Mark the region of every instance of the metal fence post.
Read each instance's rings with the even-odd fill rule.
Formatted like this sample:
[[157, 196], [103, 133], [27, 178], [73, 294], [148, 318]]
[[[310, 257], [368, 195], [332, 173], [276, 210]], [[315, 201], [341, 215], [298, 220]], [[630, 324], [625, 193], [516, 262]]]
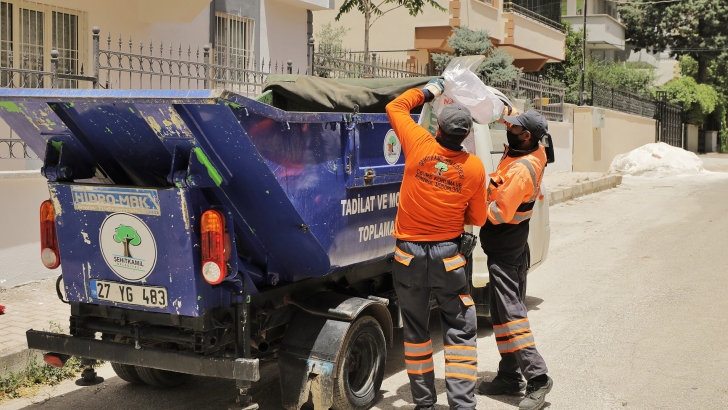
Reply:
[[212, 77], [211, 72], [212, 69], [210, 63], [210, 46], [206, 44], [203, 48], [203, 63], [205, 67], [205, 76], [204, 85], [205, 89], [210, 89], [210, 85]]
[[313, 37], [309, 39], [309, 46], [308, 44], [310, 58], [308, 63], [309, 67], [308, 74], [312, 76], [314, 76], [315, 60], [315, 40]]
[[371, 73], [372, 77], [376, 77], [377, 56], [377, 55], [376, 51], [371, 53], [372, 59], [372, 71]]
[[55, 88], [57, 87], [58, 65], [58, 60], [59, 52], [56, 50], [52, 50], [50, 54], [51, 54], [51, 88]]
[[93, 65], [92, 74], [95, 79], [93, 83], [93, 88], [98, 89], [100, 85], [100, 28], [95, 26], [92, 29], [93, 46], [92, 51], [93, 54], [92, 59]]
[[612, 110], [614, 107], [614, 88], [611, 88], [611, 105], [610, 103]]
[[293, 61], [289, 60], [287, 62], [287, 74], [292, 74], [292, 62]]
[[564, 120], [564, 111], [565, 87], [563, 83], [561, 83], [561, 86], [559, 94], [560, 98], [560, 109], [561, 117], [560, 121], [563, 122]]

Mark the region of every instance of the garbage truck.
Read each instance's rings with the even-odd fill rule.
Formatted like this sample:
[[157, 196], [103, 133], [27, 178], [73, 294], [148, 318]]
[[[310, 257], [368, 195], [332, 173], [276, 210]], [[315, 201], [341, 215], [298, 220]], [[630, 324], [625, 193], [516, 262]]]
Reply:
[[[42, 174], [48, 181], [49, 199], [40, 204], [41, 261], [48, 269], [61, 269], [56, 292], [70, 307], [68, 335], [28, 329], [27, 346], [45, 352], [46, 363], [61, 366], [71, 355], [82, 359], [85, 366], [80, 382], [91, 384], [100, 381], [92, 367], [98, 360], [110, 362], [117, 375], [126, 382], [161, 387], [177, 386], [193, 375], [236, 380], [236, 398], [229, 408], [256, 409], [250, 388], [260, 377], [261, 361], [278, 361], [283, 407], [294, 410], [310, 401], [316, 409], [364, 409], [372, 406], [383, 380], [388, 348], [402, 322], [392, 280], [393, 231], [404, 161], [399, 142], [384, 113], [385, 104], [407, 88], [423, 86], [430, 78], [338, 81], [301, 76], [274, 85], [256, 99], [228, 90], [144, 90], [0, 89], [0, 116], [43, 161]], [[532, 265], [544, 261], [548, 247], [548, 202], [543, 194], [536, 204], [532, 231], [540, 237], [531, 242]], [[487, 125], [476, 125], [475, 132], [486, 168], [492, 173], [495, 156]], [[479, 314], [488, 316], [487, 301], [480, 295]]]

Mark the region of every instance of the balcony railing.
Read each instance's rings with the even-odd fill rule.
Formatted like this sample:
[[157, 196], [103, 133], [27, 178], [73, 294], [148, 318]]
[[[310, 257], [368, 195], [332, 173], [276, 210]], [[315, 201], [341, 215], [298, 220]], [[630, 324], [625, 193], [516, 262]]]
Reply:
[[[560, 22], [560, 3], [548, 1], [539, 2], [533, 1], [525, 1], [521, 0], [526, 6], [518, 4], [514, 2], [507, 2], [503, 4], [503, 13], [515, 13], [558, 30], [563, 31], [563, 26]], [[551, 10], [555, 9], [555, 14]]]

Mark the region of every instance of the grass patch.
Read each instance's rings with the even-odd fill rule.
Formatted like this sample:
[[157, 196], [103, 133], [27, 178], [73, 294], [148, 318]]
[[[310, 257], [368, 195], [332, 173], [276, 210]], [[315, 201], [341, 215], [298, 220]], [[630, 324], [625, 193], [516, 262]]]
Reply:
[[[39, 363], [36, 355], [31, 355], [26, 364], [25, 369], [19, 372], [8, 372], [4, 375], [0, 375], [0, 403], [6, 400], [33, 395], [41, 387], [47, 385], [53, 386], [67, 379], [74, 378], [78, 376], [84, 367], [81, 363], [81, 359], [74, 357], [70, 358], [62, 368], [51, 367], [43, 362]], [[43, 330], [55, 333], [62, 333], [63, 329], [59, 324], [51, 321], [48, 329]]]
[[74, 357], [68, 360], [63, 368], [58, 368], [49, 366], [43, 362], [39, 364], [35, 354], [29, 357], [25, 370], [17, 373], [11, 371], [0, 377], [0, 402], [10, 399], [28, 396], [36, 392], [41, 386], [46, 385], [54, 386], [64, 380], [78, 376], [82, 370], [83, 366], [80, 359]]

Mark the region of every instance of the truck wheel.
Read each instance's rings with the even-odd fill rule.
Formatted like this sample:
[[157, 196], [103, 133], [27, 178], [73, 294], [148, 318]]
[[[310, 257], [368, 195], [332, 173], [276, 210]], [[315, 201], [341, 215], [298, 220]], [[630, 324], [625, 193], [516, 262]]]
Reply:
[[151, 386], [161, 388], [174, 387], [183, 384], [191, 378], [191, 375], [187, 374], [139, 366], [135, 366], [136, 371], [143, 382]]
[[383, 380], [387, 354], [386, 343], [381, 327], [376, 319], [370, 316], [362, 316], [353, 323], [344, 340], [336, 367], [333, 403], [333, 410], [361, 410], [369, 408], [372, 404], [381, 386]]
[[144, 382], [139, 375], [135, 367], [136, 366], [117, 363], [112, 362], [111, 365], [113, 370], [119, 378], [129, 383], [134, 384], [144, 384]]

